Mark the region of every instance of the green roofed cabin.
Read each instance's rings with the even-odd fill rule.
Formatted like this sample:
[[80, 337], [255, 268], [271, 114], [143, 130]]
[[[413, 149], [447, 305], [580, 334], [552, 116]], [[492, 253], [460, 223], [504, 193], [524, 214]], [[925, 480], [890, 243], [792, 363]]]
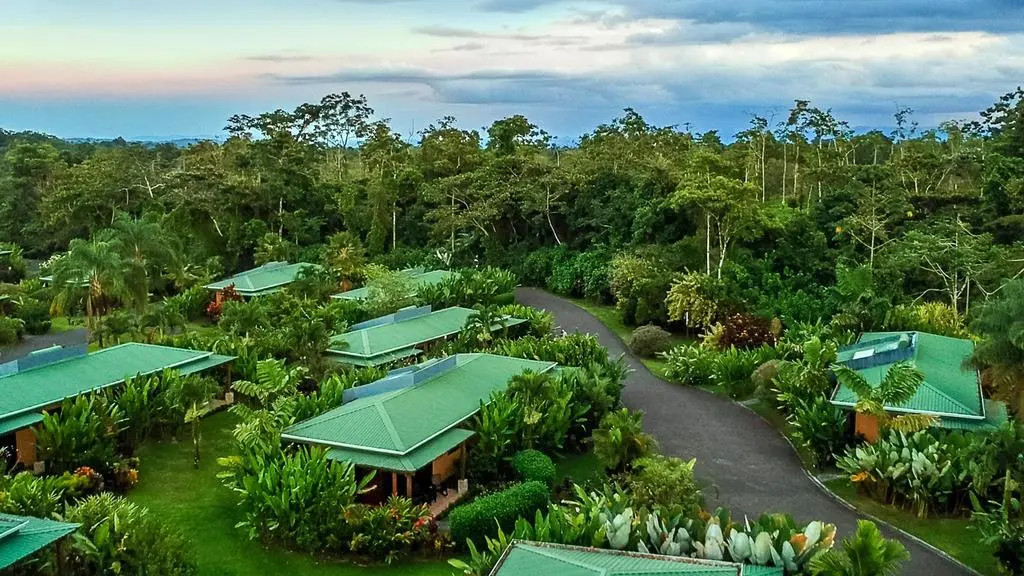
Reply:
[[[476, 310], [459, 307], [453, 307], [433, 312], [430, 306], [404, 308], [395, 313], [352, 326], [348, 332], [334, 336], [327, 351], [328, 358], [341, 363], [359, 366], [378, 366], [394, 361], [417, 357], [435, 343], [460, 332]], [[524, 323], [523, 319], [507, 317], [490, 328], [494, 331]]]
[[217, 291], [218, 299], [223, 290], [232, 285], [239, 296], [246, 298], [268, 294], [279, 291], [285, 286], [294, 282], [300, 271], [308, 267], [319, 267], [315, 264], [305, 263], [269, 262], [259, 267], [236, 274], [231, 277], [203, 286], [208, 289]]
[[[924, 375], [924, 381], [910, 401], [900, 406], [884, 406], [887, 411], [895, 413], [925, 414], [938, 417], [937, 426], [950, 429], [972, 430], [996, 428], [1007, 421], [1006, 404], [984, 398], [978, 372], [964, 368], [964, 361], [973, 354], [974, 346], [973, 341], [919, 332], [872, 332], [862, 334], [857, 343], [843, 348], [839, 351], [837, 363], [843, 364], [860, 374], [873, 386], [878, 386], [891, 366], [899, 362], [909, 362]], [[855, 430], [871, 442], [879, 438], [879, 424], [873, 416], [858, 413], [855, 417]], [[831, 401], [836, 406], [852, 409], [857, 401], [856, 393], [839, 384], [832, 394]]]
[[780, 567], [752, 566], [729, 562], [698, 559], [680, 556], [669, 556], [545, 543], [514, 541], [501, 556], [489, 576], [530, 576], [547, 575], [570, 576], [641, 576], [645, 575], [672, 576], [782, 576], [784, 572]]
[[[329, 459], [353, 462], [362, 472], [377, 470], [374, 490], [365, 498], [372, 502], [381, 502], [389, 495], [401, 493], [433, 504], [431, 509], [438, 513], [464, 493], [464, 469], [467, 441], [474, 434], [460, 426], [479, 411], [481, 404], [489, 402], [492, 392], [503, 391], [512, 377], [527, 371], [542, 373], [555, 369], [556, 363], [485, 354], [459, 354], [442, 359], [431, 360], [415, 366], [392, 371], [387, 377], [370, 384], [346, 390], [343, 405], [324, 414], [290, 426], [282, 436], [284, 440], [327, 447]], [[450, 484], [458, 471], [460, 490], [444, 499], [437, 498], [437, 490]]]
[[0, 514], [0, 571], [18, 563], [73, 532], [78, 528], [79, 524], [61, 522], [40, 518]]
[[[410, 276], [412, 283], [416, 289], [424, 285], [434, 285], [446, 280], [457, 275], [457, 272], [444, 270], [426, 271], [419, 269], [407, 269], [402, 271]], [[365, 300], [369, 295], [369, 290], [367, 286], [355, 289], [333, 295], [332, 298], [346, 300]], [[415, 293], [408, 296], [415, 296]]]
[[174, 369], [183, 374], [191, 374], [229, 363], [235, 357], [218, 355], [208, 352], [137, 343], [127, 343], [88, 354], [85, 346], [48, 348], [0, 366], [0, 445], [12, 448], [17, 462], [29, 466], [36, 463], [34, 426], [42, 420], [42, 411], [55, 409], [63, 400], [118, 385], [133, 376], [159, 373], [166, 369]]

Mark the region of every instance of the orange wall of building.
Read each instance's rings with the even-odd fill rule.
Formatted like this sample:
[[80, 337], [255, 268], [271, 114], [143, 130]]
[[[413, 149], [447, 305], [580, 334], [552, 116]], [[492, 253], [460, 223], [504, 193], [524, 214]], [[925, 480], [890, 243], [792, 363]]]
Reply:
[[861, 413], [857, 413], [855, 417], [855, 429], [856, 433], [862, 435], [869, 442], [873, 443], [879, 440], [880, 434], [879, 423], [877, 417]]

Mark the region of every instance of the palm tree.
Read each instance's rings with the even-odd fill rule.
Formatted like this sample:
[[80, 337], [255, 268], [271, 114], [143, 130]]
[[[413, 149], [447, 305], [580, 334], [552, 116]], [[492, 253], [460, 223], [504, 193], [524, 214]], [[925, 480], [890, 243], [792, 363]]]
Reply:
[[111, 227], [100, 234], [100, 238], [112, 242], [119, 248], [128, 268], [126, 278], [135, 308], [139, 311], [148, 303], [150, 270], [158, 270], [173, 260], [171, 240], [159, 222], [152, 218], [135, 219], [124, 213], [119, 213]]
[[1024, 280], [1017, 280], [1005, 285], [999, 298], [984, 305], [971, 325], [972, 331], [986, 337], [976, 348], [969, 362], [973, 367], [985, 371], [986, 380], [994, 390], [994, 396], [1012, 406], [1018, 415], [1024, 414]]
[[840, 550], [833, 549], [820, 553], [811, 560], [810, 567], [813, 576], [895, 576], [899, 574], [902, 563], [910, 559], [910, 555], [900, 541], [885, 539], [875, 524], [865, 520], [859, 520], [857, 530], [854, 536], [844, 539]]
[[862, 375], [846, 366], [839, 364], [832, 368], [839, 383], [854, 392], [858, 398], [854, 408], [856, 412], [877, 417], [880, 430], [893, 429], [908, 433], [912, 433], [929, 427], [935, 423], [935, 417], [922, 414], [906, 414], [892, 417], [885, 409], [886, 406], [901, 406], [912, 398], [924, 380], [923, 374], [912, 365], [905, 362], [900, 362], [891, 366], [877, 387], [872, 387]]
[[110, 300], [127, 295], [126, 278], [126, 266], [116, 246], [111, 241], [75, 239], [70, 242], [69, 252], [53, 266], [53, 284], [58, 290], [52, 304], [53, 310], [59, 314], [65, 313], [69, 302], [79, 297], [84, 292], [86, 315], [89, 328], [95, 329], [94, 315], [102, 314]]

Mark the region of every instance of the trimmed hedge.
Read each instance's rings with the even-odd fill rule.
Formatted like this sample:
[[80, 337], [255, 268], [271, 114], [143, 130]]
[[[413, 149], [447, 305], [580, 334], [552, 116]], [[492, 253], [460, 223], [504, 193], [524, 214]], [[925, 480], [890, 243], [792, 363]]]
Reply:
[[485, 537], [496, 538], [499, 524], [506, 533], [512, 530], [517, 519], [521, 517], [532, 518], [536, 511], [549, 505], [550, 488], [542, 482], [530, 481], [512, 486], [502, 491], [479, 498], [469, 503], [455, 507], [448, 516], [450, 530], [453, 541], [460, 546], [465, 546], [467, 541], [473, 541], [476, 546], [485, 546]]
[[668, 332], [661, 328], [651, 324], [636, 328], [633, 332], [628, 343], [631, 350], [636, 354], [644, 358], [654, 358], [659, 353], [667, 351], [671, 346], [671, 336]]
[[516, 454], [513, 460], [513, 466], [520, 478], [524, 481], [537, 481], [542, 482], [549, 486], [553, 485], [555, 479], [556, 471], [555, 465], [548, 456], [537, 450], [531, 449], [527, 449]]

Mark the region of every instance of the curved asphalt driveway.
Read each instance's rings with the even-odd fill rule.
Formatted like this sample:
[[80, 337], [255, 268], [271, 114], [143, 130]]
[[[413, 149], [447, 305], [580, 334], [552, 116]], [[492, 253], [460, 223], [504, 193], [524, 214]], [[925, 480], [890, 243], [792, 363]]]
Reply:
[[[756, 414], [734, 403], [699, 389], [666, 383], [650, 373], [642, 363], [631, 355], [619, 338], [590, 314], [568, 301], [537, 289], [521, 288], [516, 293], [518, 302], [551, 312], [560, 328], [570, 332], [577, 331], [595, 334], [613, 357], [623, 353], [632, 370], [622, 394], [625, 406], [645, 411], [645, 428], [657, 438], [663, 453], [686, 459], [697, 458], [696, 472], [699, 480], [709, 487], [705, 489], [708, 507], [722, 505], [730, 508], [737, 519], [747, 513], [752, 519], [764, 512], [788, 512], [798, 521], [820, 520], [837, 524], [839, 537], [853, 534], [858, 515], [835, 501], [808, 478], [797, 455], [781, 435]], [[935, 576], [970, 573], [913, 541], [899, 537], [911, 554], [911, 560], [904, 568], [903, 574]], [[895, 536], [883, 527], [889, 537]]]

